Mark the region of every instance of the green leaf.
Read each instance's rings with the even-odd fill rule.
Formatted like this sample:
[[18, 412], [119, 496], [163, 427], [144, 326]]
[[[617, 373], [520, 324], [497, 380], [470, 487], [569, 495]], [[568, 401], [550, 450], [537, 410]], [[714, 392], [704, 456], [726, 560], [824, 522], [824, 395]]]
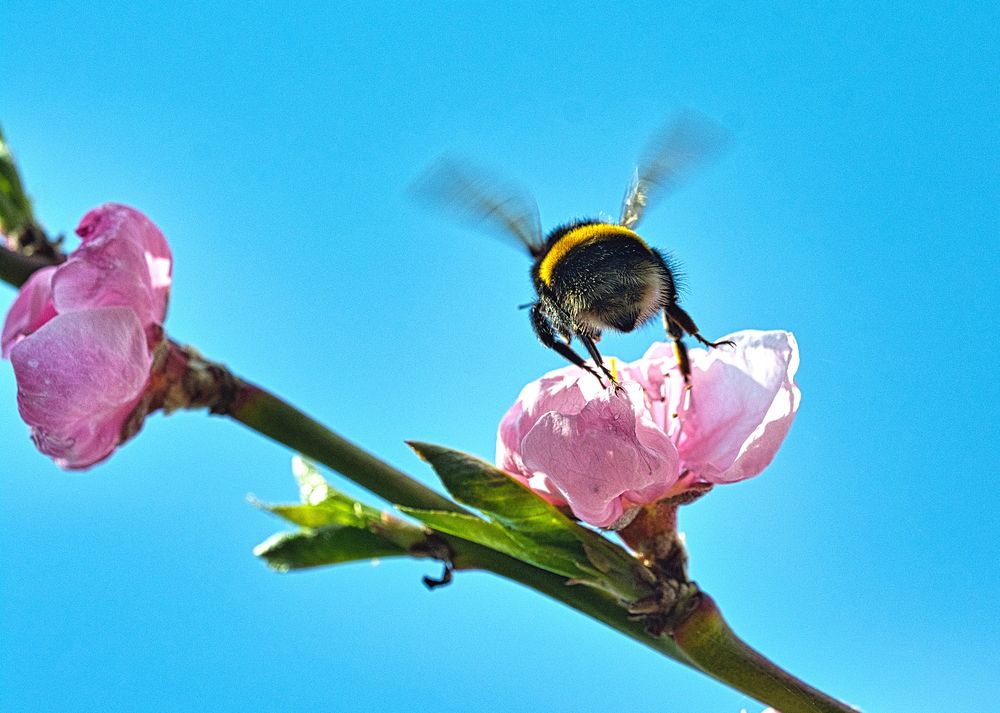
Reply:
[[428, 531], [358, 501], [332, 488], [312, 464], [297, 456], [293, 460], [293, 472], [298, 482], [301, 504], [270, 505], [257, 503], [260, 507], [304, 528], [298, 532], [277, 534], [255, 548], [254, 553], [262, 557], [273, 567], [281, 570], [296, 569], [378, 557], [410, 555], [411, 549], [427, 539]]
[[0, 131], [0, 229], [9, 234], [13, 234], [22, 230], [33, 222], [33, 217], [31, 203], [24, 191], [15, 161], [1, 130]]
[[[477, 508], [505, 529], [507, 535], [515, 544], [518, 551], [501, 550], [518, 558], [557, 573], [606, 589], [625, 599], [636, 599], [645, 593], [636, 579], [635, 570], [642, 565], [628, 552], [599, 534], [576, 523], [554, 506], [502, 471], [474, 456], [432, 444], [410, 442], [411, 447], [432, 466], [451, 495], [464, 504]], [[577, 573], [572, 575], [565, 565], [572, 561]], [[415, 517], [436, 528], [414, 512]], [[448, 519], [452, 524], [460, 521]]]
[[362, 503], [334, 489], [322, 476], [315, 466], [299, 456], [294, 456], [292, 464], [293, 473], [298, 481], [301, 504], [261, 505], [261, 507], [297, 525], [313, 528], [331, 525], [365, 527], [371, 523], [383, 521], [384, 516], [382, 511]]
[[500, 470], [480, 459], [465, 453], [430, 444], [412, 442], [411, 447], [432, 466], [451, 495], [461, 502], [487, 513], [503, 524], [516, 531], [540, 536], [544, 539], [567, 542], [576, 541], [573, 531], [578, 526], [558, 509]]
[[419, 520], [430, 527], [440, 532], [456, 536], [501, 551], [505, 551], [518, 547], [504, 529], [492, 522], [487, 522], [478, 516], [445, 511], [423, 510], [399, 506], [401, 511]]
[[574, 579], [597, 573], [588, 567], [581, 566], [577, 556], [571, 556], [557, 548], [549, 548], [517, 535], [494, 522], [490, 522], [473, 515], [443, 511], [434, 511], [400, 507], [403, 512], [417, 519], [437, 531], [462, 538], [490, 548], [560, 575]]
[[376, 558], [407, 555], [407, 550], [366, 529], [351, 527], [338, 527], [334, 526], [294, 533], [278, 533], [254, 548], [254, 554], [261, 557], [274, 569], [284, 571]]

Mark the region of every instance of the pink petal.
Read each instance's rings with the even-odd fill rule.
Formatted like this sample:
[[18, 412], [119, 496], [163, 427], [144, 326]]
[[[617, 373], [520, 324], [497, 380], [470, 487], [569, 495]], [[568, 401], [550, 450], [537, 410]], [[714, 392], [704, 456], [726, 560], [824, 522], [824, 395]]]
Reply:
[[53, 304], [51, 283], [56, 267], [50, 266], [38, 270], [31, 275], [22, 287], [11, 306], [6, 318], [0, 338], [0, 352], [3, 358], [7, 358], [12, 347], [19, 341], [39, 328], [56, 314]]
[[148, 218], [134, 209], [119, 204], [106, 204], [86, 214], [77, 229], [83, 243], [60, 268], [53, 282], [54, 299], [57, 311], [61, 313], [77, 310], [111, 306], [128, 306], [135, 310], [144, 326], [163, 323], [171, 281], [172, 257], [164, 236]]
[[118, 443], [122, 426], [137, 404], [148, 380], [152, 359], [147, 347], [143, 327], [132, 310], [124, 307], [109, 307], [58, 315], [11, 348], [11, 359], [18, 385], [18, 405], [22, 418], [32, 427], [32, 437], [40, 451], [52, 457], [60, 467], [75, 469], [88, 467], [108, 456]]
[[650, 414], [654, 422], [670, 436], [675, 436], [678, 429], [677, 410], [685, 385], [673, 348], [672, 343], [654, 343], [640, 360], [620, 366], [619, 371], [623, 381], [634, 381], [642, 386], [648, 400]]
[[[499, 467], [547, 497], [553, 503], [562, 505], [566, 502], [549, 487], [545, 476], [536, 476], [524, 465], [521, 454], [521, 443], [524, 437], [544, 414], [550, 411], [573, 414], [582, 410], [586, 402], [584, 390], [580, 384], [580, 369], [571, 366], [549, 372], [541, 378], [526, 385], [515, 403], [502, 418], [498, 431], [497, 441], [496, 462]], [[600, 388], [595, 379], [594, 388]]]
[[639, 361], [642, 362], [658, 359], [664, 359], [671, 360], [676, 362], [676, 354], [674, 350], [673, 342], [654, 342], [646, 351]]
[[[790, 428], [799, 404], [800, 392], [793, 379], [799, 363], [797, 343], [792, 333], [781, 331], [767, 332], [748, 330], [728, 336], [737, 346], [692, 351], [691, 400], [687, 408], [679, 408], [680, 429], [676, 442], [683, 466], [704, 480], [715, 483], [735, 482], [760, 473], [771, 461]], [[679, 392], [672, 400], [680, 401]]]
[[623, 516], [629, 506], [654, 502], [664, 496], [678, 478], [678, 457], [673, 442], [648, 419], [641, 390], [633, 385], [626, 387], [626, 394], [607, 391], [589, 400], [577, 414], [554, 411], [544, 413], [521, 441], [521, 455], [525, 467], [535, 476], [544, 476], [547, 485], [564, 499], [578, 518], [600, 527], [608, 527]]

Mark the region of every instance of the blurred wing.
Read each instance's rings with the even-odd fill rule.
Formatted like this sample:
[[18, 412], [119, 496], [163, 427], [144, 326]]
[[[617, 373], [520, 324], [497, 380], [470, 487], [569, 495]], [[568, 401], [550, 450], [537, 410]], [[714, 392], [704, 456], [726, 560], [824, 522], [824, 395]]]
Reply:
[[464, 161], [444, 156], [434, 163], [414, 187], [414, 194], [424, 202], [446, 208], [464, 222], [487, 227], [516, 238], [534, 256], [540, 255], [545, 247], [537, 205], [530, 195], [518, 186], [494, 177]]
[[650, 200], [676, 187], [685, 174], [719, 153], [728, 141], [728, 132], [720, 125], [705, 116], [691, 110], [685, 110], [676, 116], [648, 145], [624, 198], [619, 224], [631, 230], [641, 219]]

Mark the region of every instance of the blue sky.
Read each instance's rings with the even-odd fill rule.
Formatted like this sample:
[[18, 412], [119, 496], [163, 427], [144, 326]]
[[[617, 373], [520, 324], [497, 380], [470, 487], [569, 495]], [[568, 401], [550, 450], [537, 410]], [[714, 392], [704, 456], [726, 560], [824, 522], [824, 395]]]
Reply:
[[[998, 9], [992, 2], [960, 7], [763, 3], [683, 9], [662, 4], [351, 4], [30, 3], [4, 2], [0, 121], [22, 164], [40, 218], [52, 232], [71, 232], [86, 209], [112, 199], [144, 210], [170, 238], [177, 261], [168, 330], [430, 484], [433, 476], [402, 444], [413, 437], [492, 456], [496, 424], [524, 383], [561, 363], [537, 344], [519, 304], [531, 299], [527, 260], [515, 250], [414, 205], [406, 193], [415, 176], [442, 151], [466, 153], [531, 187], [547, 227], [576, 216], [615, 212], [637, 156], [649, 135], [676, 109], [689, 105], [721, 119], [734, 132], [731, 150], [647, 214], [643, 235], [682, 262], [689, 286], [683, 302], [709, 337], [744, 328], [790, 328], [802, 347], [800, 414], [774, 465], [753, 481], [720, 489], [682, 513], [695, 579], [713, 595], [738, 633], [792, 672], [867, 711], [985, 710], [994, 708], [1000, 584], [996, 531], [998, 360]], [[6, 711], [418, 709], [504, 711], [654, 710], [729, 713], [762, 707], [514, 584], [474, 573], [431, 593], [420, 584], [424, 563], [397, 561], [278, 576], [254, 560], [250, 548], [282, 525], [247, 505], [248, 492], [271, 502], [295, 498], [288, 452], [233, 423], [192, 413], [150, 419], [140, 437], [91, 472], [66, 475], [35, 452], [16, 413], [14, 377], [6, 363], [0, 373], [0, 708]], [[652, 328], [601, 342], [604, 352], [632, 360], [662, 334]], [[0, 287], [0, 306], [7, 308], [14, 291]]]

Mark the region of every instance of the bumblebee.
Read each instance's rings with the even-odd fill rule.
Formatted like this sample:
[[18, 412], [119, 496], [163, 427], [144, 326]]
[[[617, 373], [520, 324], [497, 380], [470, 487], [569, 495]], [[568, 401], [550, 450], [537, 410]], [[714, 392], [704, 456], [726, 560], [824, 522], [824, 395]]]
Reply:
[[[708, 119], [687, 111], [673, 120], [650, 144], [626, 192], [618, 222], [583, 218], [558, 227], [543, 236], [537, 205], [522, 191], [454, 159], [441, 159], [417, 186], [417, 194], [515, 237], [534, 260], [530, 274], [538, 299], [529, 304], [531, 325], [540, 342], [601, 381], [601, 374], [614, 386], [617, 382], [596, 347], [605, 329], [627, 333], [661, 316], [666, 332], [671, 337], [684, 381], [689, 383], [690, 365], [683, 337], [689, 335], [708, 348], [733, 342], [712, 342], [703, 337], [690, 315], [679, 304], [675, 271], [665, 256], [634, 231], [655, 193], [675, 184], [679, 177], [722, 146], [726, 133]], [[579, 340], [601, 373], [589, 364], [570, 346], [574, 337]]]

